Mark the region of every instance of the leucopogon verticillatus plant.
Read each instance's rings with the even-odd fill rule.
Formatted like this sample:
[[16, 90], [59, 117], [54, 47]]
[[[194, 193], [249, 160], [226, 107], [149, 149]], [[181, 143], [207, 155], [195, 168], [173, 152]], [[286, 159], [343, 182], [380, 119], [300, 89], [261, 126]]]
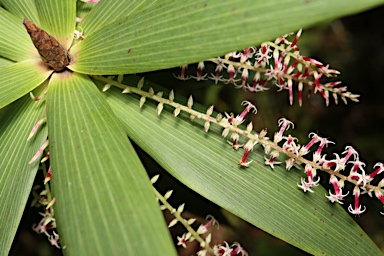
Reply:
[[[251, 121], [244, 128], [243, 124], [247, 115], [257, 112], [256, 106], [249, 101], [243, 101], [244, 111], [238, 115], [223, 113], [214, 115], [214, 106], [209, 107], [204, 113], [193, 108], [193, 96], [189, 97], [186, 105], [176, 102], [173, 90], [167, 97], [151, 88], [143, 91], [144, 79], [143, 77], [135, 87], [124, 83], [124, 75], [101, 75], [77, 73], [73, 71], [75, 75], [84, 76], [91, 84], [98, 83], [104, 84], [103, 93], [112, 87], [120, 88], [123, 94], [129, 93], [140, 96], [139, 108], [143, 107], [148, 98], [157, 103], [157, 115], [160, 116], [165, 106], [173, 107], [174, 118], [182, 112], [189, 114], [191, 121], [199, 119], [204, 121], [203, 129], [208, 134], [212, 124], [222, 128], [222, 138], [229, 137], [228, 144], [235, 150], [245, 149], [237, 164], [247, 169], [253, 162], [248, 159], [255, 146], [259, 145], [263, 147], [265, 155], [265, 164], [273, 169], [276, 165], [282, 164], [281, 156], [286, 156], [285, 165], [286, 170], [296, 168], [305, 172], [307, 178], [301, 178], [297, 185], [302, 191], [313, 193], [320, 180], [316, 173], [321, 171], [329, 174], [329, 178], [332, 188], [326, 196], [331, 203], [343, 204], [343, 200], [350, 193], [343, 191], [345, 181], [353, 184], [354, 204], [348, 207], [349, 212], [355, 215], [360, 215], [367, 209], [360, 204], [360, 196], [364, 194], [377, 197], [384, 205], [384, 178], [375, 185], [370, 183], [384, 171], [383, 163], [375, 163], [373, 172], [368, 173], [356, 150], [349, 145], [341, 155], [335, 153], [330, 159], [323, 153], [323, 149], [332, 142], [316, 133], [309, 133], [310, 140], [305, 144], [300, 145], [295, 137], [285, 132], [295, 125], [284, 117], [278, 120], [280, 129], [270, 140], [265, 129], [255, 132]], [[217, 83], [232, 84], [237, 88], [252, 92], [256, 92], [268, 90], [268, 86], [273, 83], [281, 90], [289, 90], [289, 103], [293, 105], [293, 91], [297, 86], [299, 106], [303, 103], [303, 90], [307, 87], [308, 93], [320, 93], [328, 106], [331, 96], [337, 104], [339, 99], [346, 103], [348, 99], [357, 102], [358, 95], [350, 93], [345, 86], [339, 87], [340, 82], [328, 82], [324, 84], [319, 80], [323, 77], [335, 77], [340, 73], [313, 59], [301, 55], [297, 43], [302, 31], [300, 30], [291, 42], [287, 39], [291, 34], [279, 37], [273, 42], [262, 43], [260, 48], [252, 46], [238, 52], [231, 52], [222, 57], [212, 58], [206, 61], [216, 64], [215, 74], [204, 74], [204, 60], [198, 63], [196, 76], [186, 74], [187, 65], [182, 66], [181, 74], [175, 77], [182, 80], [195, 79], [199, 81], [210, 79]], [[71, 64], [72, 59], [66, 47], [62, 46], [55, 38], [26, 18], [23, 23], [41, 59], [27, 59], [28, 63], [39, 67], [39, 79], [57, 83], [61, 79], [66, 79], [73, 74], [67, 69]], [[43, 189], [37, 186], [32, 189], [33, 200], [31, 205], [44, 208], [41, 221], [32, 227], [37, 233], [45, 234], [52, 245], [58, 248], [66, 248], [60, 242], [54, 211], [55, 198], [52, 194], [49, 181], [55, 174], [50, 165], [49, 138], [46, 138], [28, 163], [35, 164], [39, 160], [39, 168], [45, 176]], [[239, 243], [215, 245], [211, 246], [210, 234], [204, 240], [201, 235], [207, 233], [209, 227], [216, 223], [214, 217], [195, 231], [191, 226], [195, 220], [191, 219], [186, 220], [181, 215], [184, 209], [184, 204], [175, 209], [166, 201], [171, 196], [170, 192], [163, 196], [155, 189], [155, 193], [162, 210], [168, 209], [175, 219], [167, 226], [171, 227], [180, 221], [188, 231], [177, 238], [179, 246], [186, 247], [188, 242], [195, 240], [199, 241], [201, 249], [196, 255], [248, 255]], [[34, 140], [42, 126], [49, 121], [47, 116], [39, 118], [32, 128], [27, 140]], [[46, 82], [38, 96], [30, 92], [31, 100], [43, 102], [50, 93]], [[80, 26], [76, 26], [72, 36], [76, 42], [81, 42], [87, 36]], [[99, 0], [81, 0], [85, 2], [99, 3]], [[315, 148], [312, 158], [306, 156]], [[155, 183], [159, 176], [155, 176], [151, 181]], [[76, 18], [77, 23], [82, 22], [82, 18]]]

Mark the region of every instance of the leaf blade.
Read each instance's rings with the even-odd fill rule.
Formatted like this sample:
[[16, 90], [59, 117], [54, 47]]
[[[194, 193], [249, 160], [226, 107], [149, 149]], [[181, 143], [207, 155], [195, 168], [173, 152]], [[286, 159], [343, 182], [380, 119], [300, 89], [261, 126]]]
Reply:
[[16, 63], [0, 68], [0, 91], [2, 92], [0, 95], [0, 109], [12, 102], [31, 91], [43, 82], [49, 77], [53, 70], [48, 69], [42, 61], [38, 59], [31, 59], [25, 61]]
[[352, 4], [347, 0], [334, 2], [330, 0], [325, 1], [321, 0], [307, 2], [306, 4], [299, 0], [271, 1], [254, 1], [250, 0], [232, 1], [210, 0], [199, 3], [189, 1], [177, 2], [169, 0], [156, 3], [149, 9], [139, 13], [133, 13], [128, 17], [114, 22], [90, 34], [85, 34], [85, 39], [73, 47], [72, 51], [75, 57], [70, 69], [83, 73], [92, 74], [124, 74], [150, 71], [179, 66], [204, 60], [255, 45], [301, 28], [310, 26], [316, 23], [358, 11], [383, 3], [383, 0], [374, 0], [362, 2], [356, 1]]
[[2, 3], [7, 10], [13, 14], [18, 16], [21, 21], [23, 18], [27, 18], [37, 24], [39, 24], [39, 20], [38, 13], [36, 8], [35, 1], [25, 0], [3, 0]]
[[[38, 161], [31, 164], [28, 163], [43, 143], [47, 136], [47, 127], [44, 125], [40, 127], [37, 133], [31, 140], [27, 141], [28, 136], [30, 131], [37, 121], [44, 116], [44, 102], [33, 102], [28, 95], [24, 97], [13, 103], [6, 109], [0, 110], [6, 112], [0, 119], [0, 138], [1, 142], [0, 153], [0, 206], [0, 245], [0, 255], [8, 255], [10, 249], [20, 221], [28, 199], [30, 192], [38, 167]], [[35, 91], [35, 93], [42, 93], [41, 87]]]
[[84, 33], [88, 35], [101, 28], [111, 23], [124, 17], [128, 17], [132, 13], [136, 12], [140, 12], [144, 9], [149, 8], [157, 0], [147, 0], [143, 1], [137, 0], [132, 1], [128, 0], [117, 0], [112, 2], [110, 1], [103, 1], [99, 2], [85, 18], [79, 25], [84, 29]]
[[13, 64], [14, 62], [8, 59], [2, 58], [0, 56], [0, 68]]
[[[37, 51], [33, 45], [29, 36], [22, 23], [22, 19], [19, 18], [1, 8], [0, 9], [0, 24], [2, 24], [2, 28], [0, 31], [0, 56], [11, 60], [18, 61], [22, 61], [27, 59], [33, 56], [38, 56]], [[15, 39], [17, 39], [17, 44], [15, 44]]]
[[142, 165], [112, 112], [101, 96], [92, 81], [86, 76], [74, 73], [66, 72], [61, 74], [55, 73], [50, 82], [47, 100], [49, 136], [50, 140], [51, 163], [53, 175], [51, 183], [56, 200], [55, 210], [59, 232], [68, 254], [81, 255], [90, 254], [94, 255], [111, 253], [117, 255], [135, 254], [139, 249], [145, 254], [152, 255], [158, 251], [163, 251], [168, 255], [175, 255], [174, 249], [167, 230], [154, 197], [153, 191]]
[[73, 36], [75, 28], [76, 18], [76, 0], [57, 1], [41, 0], [36, 0], [37, 11], [39, 15], [40, 21], [40, 28], [44, 30], [49, 34], [58, 40], [63, 47], [67, 50], [71, 45], [73, 40]]

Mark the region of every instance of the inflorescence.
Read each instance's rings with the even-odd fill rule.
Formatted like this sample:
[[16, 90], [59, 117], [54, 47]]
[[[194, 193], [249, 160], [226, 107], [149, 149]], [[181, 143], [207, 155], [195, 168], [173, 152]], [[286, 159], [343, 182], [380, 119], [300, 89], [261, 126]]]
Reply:
[[[294, 86], [297, 86], [299, 104], [301, 107], [304, 86], [308, 86], [308, 93], [320, 93], [325, 100], [326, 105], [329, 105], [330, 94], [337, 105], [340, 97], [346, 105], [348, 99], [357, 102], [359, 96], [347, 91], [347, 86], [337, 87], [342, 82], [338, 81], [328, 82], [324, 84], [320, 81], [322, 77], [335, 77], [340, 73], [337, 70], [329, 69], [329, 65], [325, 65], [317, 60], [301, 55], [297, 43], [301, 35], [302, 29], [296, 35], [291, 43], [287, 38], [293, 34], [287, 34], [278, 38], [273, 42], [263, 42], [258, 50], [254, 45], [239, 52], [232, 52], [227, 54], [223, 57], [218, 57], [197, 63], [197, 76], [187, 75], [186, 73], [188, 65], [181, 66], [181, 74], [175, 77], [181, 80], [195, 79], [199, 81], [210, 79], [216, 83], [221, 82], [234, 85], [237, 88], [246, 90], [252, 92], [258, 92], [268, 90], [268, 84], [274, 83], [277, 86], [279, 91], [284, 90], [289, 90], [289, 101], [292, 106], [293, 102], [293, 94]], [[204, 74], [205, 62], [213, 62], [216, 66], [215, 73], [209, 74]]]
[[42, 218], [38, 223], [33, 225], [32, 229], [39, 234], [45, 234], [51, 244], [59, 249], [61, 248], [60, 242], [59, 235], [56, 228], [56, 222], [53, 206], [55, 202], [55, 198], [52, 198], [49, 182], [52, 176], [52, 171], [50, 167], [47, 172], [45, 162], [49, 157], [49, 153], [46, 156], [42, 158], [40, 168], [43, 172], [45, 176], [44, 183], [44, 189], [41, 189], [40, 185], [36, 185], [32, 190], [32, 193], [34, 198], [31, 204], [31, 206], [40, 208], [44, 208], [44, 212], [39, 212]]
[[[231, 245], [224, 241], [224, 245], [215, 245], [212, 247], [210, 246], [211, 240], [211, 234], [207, 233], [210, 227], [218, 223], [212, 216], [208, 216], [209, 221], [205, 224], [200, 225], [196, 231], [191, 226], [196, 220], [195, 218], [191, 218], [187, 219], [183, 218], [181, 214], [184, 210], [185, 204], [180, 205], [177, 209], [173, 208], [167, 201], [170, 197], [173, 191], [171, 190], [166, 192], [164, 196], [160, 193], [154, 188], [155, 193], [157, 198], [161, 204], [160, 208], [163, 210], [167, 210], [175, 217], [168, 225], [169, 229], [177, 224], [177, 223], [181, 223], [187, 230], [187, 232], [177, 237], [178, 245], [186, 248], [188, 243], [196, 240], [199, 242], [200, 248], [196, 255], [200, 256], [204, 256], [208, 253], [217, 256], [232, 255], [243, 256], [247, 256], [248, 254], [241, 246], [239, 243], [235, 242]], [[158, 174], [151, 179], [152, 185], [158, 180], [159, 176]], [[204, 233], [205, 235], [205, 239], [201, 238]]]

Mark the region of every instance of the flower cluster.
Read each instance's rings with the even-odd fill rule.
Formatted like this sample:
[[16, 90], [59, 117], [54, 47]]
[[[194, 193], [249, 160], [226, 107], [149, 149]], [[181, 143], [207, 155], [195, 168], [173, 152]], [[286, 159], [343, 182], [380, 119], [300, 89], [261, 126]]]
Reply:
[[[331, 203], [336, 202], [342, 204], [344, 198], [349, 192], [343, 194], [344, 182], [348, 181], [354, 184], [353, 194], [355, 201], [353, 207], [351, 204], [348, 208], [349, 212], [355, 215], [359, 215], [367, 209], [359, 204], [359, 198], [361, 194], [368, 194], [371, 198], [373, 193], [384, 205], [383, 195], [384, 177], [377, 186], [369, 184], [376, 176], [384, 171], [383, 163], [379, 163], [375, 164], [373, 173], [368, 174], [365, 169], [365, 163], [359, 160], [358, 152], [351, 146], [347, 146], [341, 155], [334, 153], [332, 159], [327, 159], [326, 155], [322, 153], [323, 148], [332, 142], [325, 138], [323, 138], [317, 134], [310, 133], [311, 140], [305, 145], [300, 145], [296, 143], [297, 139], [293, 140], [283, 136], [284, 144], [281, 148], [283, 153], [290, 153], [289, 158], [286, 162], [286, 168], [289, 169], [292, 167], [292, 163], [299, 164], [305, 163], [305, 171], [307, 178], [302, 178], [301, 182], [298, 186], [305, 192], [313, 192], [312, 188], [317, 186], [320, 178], [315, 179], [317, 170], [325, 171], [330, 174], [329, 182], [333, 187], [333, 194], [330, 189], [327, 197]], [[308, 154], [313, 147], [317, 147], [310, 161], [306, 160], [303, 156]], [[294, 150], [288, 151], [284, 146], [289, 142]], [[280, 120], [286, 120], [284, 117]], [[289, 122], [288, 120], [281, 123]]]
[[[173, 191], [169, 191], [163, 196], [154, 188], [155, 193], [157, 198], [161, 203], [160, 208], [163, 210], [167, 209], [175, 218], [169, 222], [168, 226], [169, 228], [174, 226], [178, 223], [181, 223], [187, 230], [187, 232], [177, 237], [178, 243], [176, 244], [185, 248], [186, 248], [188, 243], [194, 241], [198, 241], [200, 245], [200, 249], [197, 253], [198, 256], [204, 256], [208, 254], [212, 254], [216, 256], [245, 256], [249, 254], [242, 248], [240, 244], [236, 242], [231, 245], [224, 241], [224, 245], [215, 245], [212, 247], [210, 247], [211, 239], [211, 235], [208, 231], [210, 227], [214, 226], [217, 222], [213, 216], [207, 216], [208, 222], [199, 226], [197, 230], [194, 230], [191, 226], [196, 220], [195, 218], [185, 219], [181, 216], [184, 209], [184, 204], [180, 205], [177, 209], [173, 208], [167, 201], [170, 197]], [[159, 176], [158, 174], [151, 179], [152, 185], [158, 180]], [[203, 239], [202, 235], [205, 235], [205, 239]]]
[[47, 236], [48, 240], [51, 244], [59, 249], [61, 248], [59, 236], [57, 232], [56, 225], [56, 220], [54, 216], [54, 210], [52, 207], [55, 202], [55, 198], [52, 198], [49, 186], [49, 182], [52, 176], [52, 172], [50, 168], [46, 171], [44, 163], [43, 165], [42, 163], [41, 168], [45, 175], [44, 183], [45, 187], [40, 193], [37, 193], [37, 190], [39, 190], [40, 186], [34, 186], [32, 193], [34, 197], [32, 202], [32, 206], [39, 207], [44, 207], [44, 212], [38, 213], [43, 217], [38, 223], [33, 225], [32, 229], [39, 234], [44, 234]]
[[268, 90], [268, 82], [276, 85], [279, 91], [284, 90], [289, 90], [289, 101], [292, 106], [294, 95], [293, 97], [294, 86], [297, 87], [299, 104], [302, 105], [302, 99], [304, 86], [308, 86], [308, 93], [320, 93], [328, 106], [331, 96], [337, 104], [340, 97], [346, 104], [348, 98], [353, 101], [358, 101], [359, 95], [348, 92], [346, 87], [336, 87], [342, 82], [334, 81], [323, 83], [320, 81], [323, 76], [328, 77], [336, 77], [339, 73], [337, 70], [329, 69], [329, 66], [311, 58], [301, 55], [297, 43], [301, 35], [301, 29], [296, 35], [291, 43], [288, 38], [292, 33], [277, 38], [274, 42], [268, 42], [262, 43], [260, 49], [252, 46], [238, 52], [231, 52], [222, 57], [206, 60], [212, 62], [216, 65], [215, 72], [211, 74], [203, 73], [205, 66], [204, 61], [198, 63], [196, 76], [186, 74], [187, 65], [181, 66], [181, 74], [175, 77], [181, 80], [187, 80], [193, 78], [198, 81], [210, 79], [216, 83], [221, 82], [228, 84], [232, 84], [237, 88], [243, 89], [252, 92], [256, 92]]
[[[304, 145], [298, 144], [298, 139], [290, 135], [284, 137], [284, 132], [291, 127], [293, 128], [293, 123], [285, 118], [281, 118], [278, 122], [280, 129], [274, 135], [273, 142], [264, 136], [266, 135], [265, 129], [258, 134], [252, 133], [252, 123], [248, 124], [246, 130], [241, 130], [236, 126], [244, 121], [245, 113], [248, 113], [250, 108], [256, 108], [249, 102], [243, 102], [246, 107], [242, 113], [235, 118], [227, 115], [225, 122], [227, 123], [223, 131], [223, 137], [227, 136], [230, 130], [232, 130], [231, 141], [229, 141], [234, 149], [244, 148], [244, 152], [242, 157], [239, 161], [239, 165], [243, 167], [249, 167], [251, 161], [247, 162], [247, 158], [255, 145], [260, 143], [264, 148], [264, 152], [270, 157], [265, 157], [265, 164], [273, 168], [277, 164], [282, 164], [276, 160], [280, 154], [284, 154], [289, 157], [285, 162], [286, 169], [289, 170], [293, 167], [301, 168], [299, 166], [304, 165], [304, 171], [307, 178], [302, 178], [298, 187], [305, 192], [315, 192], [311, 189], [318, 186], [320, 179], [317, 175], [318, 170], [326, 172], [330, 175], [329, 183], [333, 185], [333, 193], [329, 189], [329, 195], [326, 196], [330, 202], [343, 204], [343, 199], [349, 192], [343, 194], [344, 182], [347, 181], [353, 184], [354, 205], [348, 207], [349, 212], [355, 215], [360, 215], [367, 209], [359, 203], [361, 194], [367, 194], [372, 198], [374, 194], [384, 205], [384, 178], [375, 186], [371, 184], [375, 177], [384, 171], [384, 166], [381, 162], [374, 164], [374, 171], [368, 174], [365, 168], [365, 163], [359, 160], [358, 152], [351, 146], [347, 146], [345, 150], [341, 155], [334, 153], [333, 158], [329, 159], [322, 151], [329, 144], [335, 144], [315, 133], [309, 133], [310, 141]], [[238, 144], [241, 134], [249, 140], [244, 145]], [[309, 154], [311, 148], [316, 148], [310, 160], [303, 157]], [[341, 173], [346, 171], [346, 175]]]

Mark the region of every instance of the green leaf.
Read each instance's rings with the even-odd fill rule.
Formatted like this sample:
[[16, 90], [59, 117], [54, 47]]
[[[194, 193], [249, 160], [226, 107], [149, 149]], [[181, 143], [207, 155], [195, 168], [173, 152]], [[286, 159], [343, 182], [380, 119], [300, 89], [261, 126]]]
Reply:
[[13, 64], [14, 64], [14, 62], [10, 60], [3, 58], [0, 57], [0, 68]]
[[124, 17], [129, 17], [131, 14], [141, 12], [145, 8], [149, 8], [153, 4], [154, 0], [116, 0], [114, 1], [101, 1], [96, 5], [85, 19], [79, 24], [87, 35], [88, 35], [101, 28], [111, 23]]
[[55, 0], [36, 0], [36, 4], [41, 23], [40, 24], [40, 28], [44, 30], [59, 41], [62, 46], [67, 49], [71, 46], [73, 40], [73, 36], [75, 28], [76, 18], [76, 0], [67, 0], [63, 1]]
[[[38, 167], [38, 161], [28, 164], [43, 143], [47, 136], [47, 129], [45, 125], [39, 128], [35, 136], [27, 142], [28, 135], [38, 120], [45, 116], [44, 102], [40, 101], [36, 102], [31, 100], [29, 96], [25, 96], [4, 109], [0, 110], [5, 112], [0, 117], [0, 139], [1, 143], [0, 152], [0, 242], [0, 255], [8, 255], [10, 249], [29, 196], [31, 189]], [[40, 87], [34, 91], [38, 94], [42, 92], [42, 88]]]
[[27, 93], [31, 91], [47, 79], [53, 71], [47, 68], [40, 59], [31, 59], [21, 62], [20, 62], [0, 68], [0, 109], [19, 98]]
[[[342, 255], [349, 251], [353, 251], [357, 255], [364, 255], [368, 250], [371, 255], [382, 255], [379, 249], [357, 224], [340, 206], [329, 203], [325, 197], [326, 192], [324, 188], [320, 187], [315, 188], [315, 194], [303, 193], [297, 186], [303, 173], [295, 169], [288, 172], [282, 167], [277, 166], [273, 169], [265, 165], [263, 149], [258, 145], [249, 157], [254, 161], [249, 168], [243, 169], [238, 166], [238, 162], [242, 156], [243, 150], [233, 151], [225, 139], [221, 137], [222, 128], [212, 124], [207, 135], [204, 131], [204, 122], [196, 118], [195, 122], [191, 122], [188, 114], [182, 114], [175, 119], [172, 114], [173, 109], [165, 108], [159, 117], [156, 113], [156, 105], [148, 99], [142, 109], [139, 108], [139, 97], [123, 94], [114, 88], [110, 88], [105, 94], [110, 105], [115, 113], [124, 124], [125, 128], [131, 139], [159, 163], [162, 167], [187, 186], [198, 193], [232, 213], [275, 236], [314, 255]], [[131, 77], [126, 82], [134, 86], [138, 80]]]
[[12, 14], [1, 8], [0, 9], [0, 22], [1, 26], [0, 33], [0, 56], [6, 58], [16, 61], [20, 61], [25, 60], [33, 56], [38, 56], [37, 51], [32, 42], [25, 28], [22, 23], [22, 19], [17, 17]]
[[40, 24], [38, 14], [34, 0], [2, 0], [2, 3], [5, 8], [6, 9], [13, 14], [17, 16], [22, 20], [26, 17], [28, 19], [36, 24]]
[[69, 255], [150, 255], [175, 255], [175, 250], [148, 178], [144, 169], [120, 124], [94, 84], [87, 76], [69, 72], [54, 73], [50, 81], [47, 99], [47, 110], [52, 172], [53, 176], [51, 183], [53, 193], [56, 199], [55, 208], [58, 229], [62, 245], [66, 246], [65, 253]]
[[142, 72], [163, 69], [193, 63], [217, 56], [221, 56], [231, 51], [240, 50], [253, 45], [259, 45], [262, 41], [270, 40], [289, 32], [296, 31], [302, 27], [307, 27], [316, 23], [349, 14], [366, 9], [384, 2], [383, 0], [356, 1], [346, 0], [337, 1], [329, 0], [320, 0], [306, 1], [300, 0], [266, 1], [242, 0], [234, 1], [208, 0], [200, 2], [164, 0], [158, 2], [142, 12], [135, 12], [124, 19], [118, 20], [90, 34], [85, 33], [85, 39], [71, 49], [75, 59], [69, 68], [82, 73], [93, 74], [122, 74]]

